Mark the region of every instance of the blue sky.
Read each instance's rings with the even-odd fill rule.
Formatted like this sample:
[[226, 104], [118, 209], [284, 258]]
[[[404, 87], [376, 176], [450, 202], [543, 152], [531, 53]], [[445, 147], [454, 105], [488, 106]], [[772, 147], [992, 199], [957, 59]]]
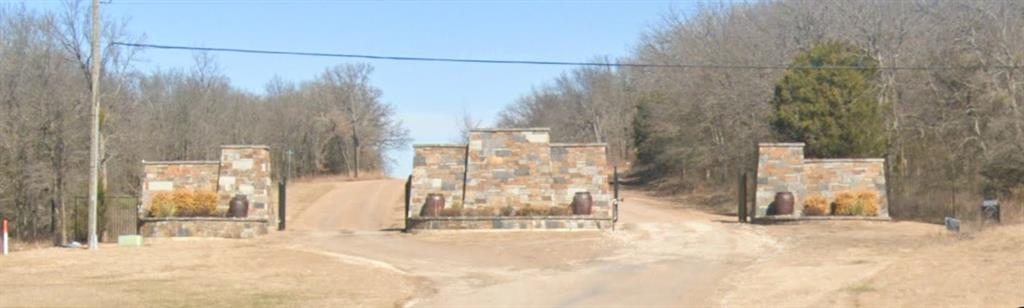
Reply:
[[[583, 61], [599, 56], [614, 58], [628, 55], [641, 34], [655, 25], [670, 11], [689, 12], [698, 5], [692, 1], [564, 1], [560, 2], [508, 1], [491, 2], [461, 1], [408, 2], [392, 1], [227, 1], [114, 0], [101, 6], [105, 16], [126, 20], [131, 33], [145, 35], [144, 43], [158, 44], [404, 56]], [[393, 105], [416, 143], [449, 142], [457, 133], [456, 120], [464, 110], [489, 125], [503, 107], [531, 89], [542, 85], [570, 68], [547, 66], [369, 61], [375, 67], [372, 83], [382, 89], [384, 101]], [[276, 75], [291, 81], [309, 80], [327, 67], [356, 60], [309, 57], [214, 53], [222, 71], [239, 87], [260, 94], [267, 81]], [[145, 50], [135, 65], [144, 71], [187, 67], [192, 64], [192, 54], [184, 51]], [[403, 177], [411, 171], [412, 155], [411, 144], [408, 149], [391, 154], [396, 160], [392, 176]], [[29, 7], [46, 10], [60, 8], [60, 1], [25, 1]]]

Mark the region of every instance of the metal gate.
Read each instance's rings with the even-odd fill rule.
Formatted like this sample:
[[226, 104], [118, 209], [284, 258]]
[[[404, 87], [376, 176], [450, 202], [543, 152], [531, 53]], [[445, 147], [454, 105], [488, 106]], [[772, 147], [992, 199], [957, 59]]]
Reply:
[[[98, 220], [97, 231], [100, 241], [108, 242], [117, 241], [118, 235], [132, 235], [137, 234], [138, 224], [138, 198], [130, 196], [106, 196], [98, 203]], [[68, 226], [70, 229], [69, 240], [74, 240], [82, 242], [86, 241], [88, 230], [88, 197], [76, 197], [68, 210], [70, 221]]]
[[136, 198], [127, 196], [119, 196], [115, 197], [107, 197], [104, 202], [105, 208], [104, 218], [105, 222], [102, 241], [117, 241], [118, 236], [123, 235], [133, 235], [137, 234], [138, 228], [138, 209], [137, 205], [138, 201]]

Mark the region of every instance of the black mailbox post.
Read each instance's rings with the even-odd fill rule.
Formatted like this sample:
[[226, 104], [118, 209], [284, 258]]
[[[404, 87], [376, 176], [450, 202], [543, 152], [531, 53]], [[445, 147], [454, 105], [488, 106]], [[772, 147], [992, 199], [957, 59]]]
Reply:
[[1001, 221], [1000, 208], [998, 200], [985, 200], [982, 202], [981, 211], [982, 219], [983, 223], [1000, 223]]

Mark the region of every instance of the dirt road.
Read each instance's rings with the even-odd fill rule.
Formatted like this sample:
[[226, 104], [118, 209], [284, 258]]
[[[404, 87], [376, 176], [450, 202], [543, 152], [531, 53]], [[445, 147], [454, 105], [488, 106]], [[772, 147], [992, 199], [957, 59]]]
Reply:
[[[639, 191], [627, 191], [617, 231], [484, 232], [425, 232], [411, 235], [393, 231], [402, 224], [402, 180], [345, 181], [321, 179], [297, 182], [289, 190], [289, 230], [253, 240], [157, 240], [141, 249], [106, 247], [99, 254], [61, 249], [42, 249], [11, 258], [0, 258], [0, 306], [102, 306], [112, 304], [159, 306], [194, 305], [231, 306], [318, 306], [509, 307], [596, 306], [691, 307], [738, 306], [807, 307], [830, 306], [895, 306], [929, 302], [930, 306], [1016, 306], [1024, 304], [1024, 226], [1002, 227], [967, 236], [949, 236], [939, 226], [905, 222], [854, 222], [761, 226], [734, 223], [734, 217], [707, 214], [670, 199], [651, 197]], [[40, 287], [68, 294], [61, 297], [40, 297]]]

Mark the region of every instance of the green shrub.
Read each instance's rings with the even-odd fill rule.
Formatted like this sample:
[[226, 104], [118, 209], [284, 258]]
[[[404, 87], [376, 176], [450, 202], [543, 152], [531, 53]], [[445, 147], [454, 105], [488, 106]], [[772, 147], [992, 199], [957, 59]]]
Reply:
[[[811, 45], [809, 50], [797, 55], [776, 85], [771, 102], [774, 108], [771, 125], [782, 140], [807, 142], [805, 150], [808, 157], [826, 158], [831, 157], [878, 157], [885, 151], [884, 114], [883, 105], [878, 102], [878, 62], [860, 46], [840, 41], [827, 41]], [[814, 69], [823, 66], [841, 66], [860, 67], [863, 69]]]

